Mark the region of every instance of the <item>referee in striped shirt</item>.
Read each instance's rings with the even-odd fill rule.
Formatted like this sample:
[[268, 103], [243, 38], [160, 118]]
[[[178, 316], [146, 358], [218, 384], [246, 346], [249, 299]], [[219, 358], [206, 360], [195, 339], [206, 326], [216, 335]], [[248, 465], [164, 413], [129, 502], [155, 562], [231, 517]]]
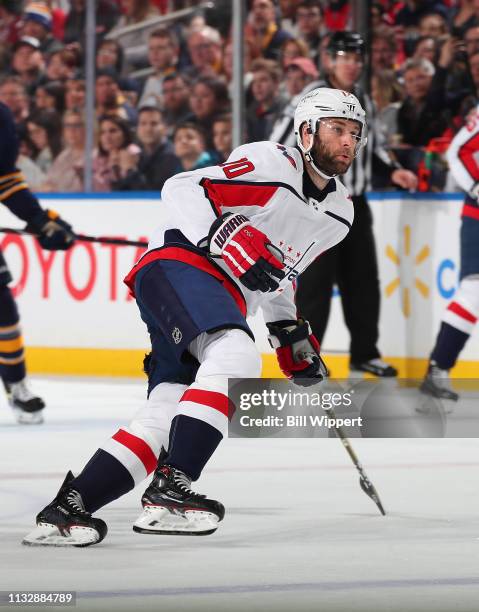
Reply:
[[321, 342], [325, 332], [329, 316], [333, 285], [337, 284], [340, 291], [345, 322], [350, 333], [350, 370], [370, 373], [382, 377], [397, 376], [397, 370], [382, 360], [377, 347], [379, 332], [380, 289], [371, 211], [364, 193], [371, 188], [372, 174], [384, 176], [386, 180], [404, 189], [413, 190], [417, 187], [417, 177], [411, 172], [394, 165], [386, 153], [379, 145], [374, 133], [374, 109], [371, 99], [357, 85], [364, 64], [365, 46], [361, 36], [353, 32], [337, 32], [332, 35], [327, 48], [330, 59], [328, 76], [319, 86], [338, 88], [355, 94], [365, 110], [369, 125], [368, 145], [354, 161], [349, 171], [342, 178], [352, 197], [355, 214], [354, 222], [348, 235], [341, 243], [323, 254], [300, 276], [296, 298], [299, 313], [309, 321], [315, 334]]

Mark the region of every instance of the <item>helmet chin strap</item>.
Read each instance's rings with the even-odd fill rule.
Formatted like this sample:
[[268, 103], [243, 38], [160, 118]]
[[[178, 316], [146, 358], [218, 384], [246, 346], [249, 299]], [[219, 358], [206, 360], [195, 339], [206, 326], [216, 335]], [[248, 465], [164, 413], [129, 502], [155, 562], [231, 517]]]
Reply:
[[298, 143], [299, 147], [303, 153], [306, 161], [313, 169], [318, 175], [324, 179], [329, 181], [338, 174], [330, 175], [323, 172], [318, 166], [315, 161], [312, 151], [314, 144], [315, 139], [317, 136], [316, 131], [318, 126], [312, 126], [309, 120], [308, 131], [311, 136], [311, 143], [308, 148], [304, 147], [301, 138], [298, 138]]
[[332, 175], [328, 175], [319, 169], [314, 160], [313, 154], [312, 153], [310, 148], [308, 151], [302, 151], [304, 152], [304, 156], [306, 160], [312, 167], [315, 172], [320, 175], [323, 179], [328, 180], [330, 180], [336, 176], [338, 175], [336, 174]]

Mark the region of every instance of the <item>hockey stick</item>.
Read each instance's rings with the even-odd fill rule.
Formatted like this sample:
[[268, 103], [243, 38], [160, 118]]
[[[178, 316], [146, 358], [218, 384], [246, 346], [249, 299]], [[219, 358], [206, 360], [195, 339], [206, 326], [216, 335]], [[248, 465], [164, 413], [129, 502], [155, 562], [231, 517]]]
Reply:
[[[98, 237], [80, 234], [79, 235], [75, 235], [76, 239], [80, 241], [86, 242], [124, 246], [147, 247], [149, 243], [142, 241], [136, 241], [118, 238]], [[3, 227], [0, 227], [0, 233], [9, 233], [19, 235], [31, 235], [35, 237], [39, 235], [29, 230]]]
[[[374, 502], [376, 504], [382, 515], [386, 515], [386, 514], [378, 494], [373, 484], [369, 479], [356, 454], [349, 440], [341, 426], [334, 425], [334, 430], [336, 435], [340, 440], [346, 450], [359, 473], [360, 477], [359, 481], [361, 488]], [[323, 408], [327, 415], [336, 422], [336, 416], [332, 408], [328, 409]]]

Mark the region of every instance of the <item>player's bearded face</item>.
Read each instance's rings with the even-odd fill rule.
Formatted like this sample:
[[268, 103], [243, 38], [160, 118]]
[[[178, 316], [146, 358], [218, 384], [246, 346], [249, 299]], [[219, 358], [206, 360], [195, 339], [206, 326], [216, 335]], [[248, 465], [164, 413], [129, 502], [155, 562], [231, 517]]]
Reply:
[[[339, 121], [333, 120], [333, 122], [321, 122], [319, 129], [315, 137], [312, 151], [315, 163], [327, 176], [334, 176], [340, 174], [344, 174], [349, 168], [354, 158], [355, 154], [356, 140], [348, 134], [344, 128], [349, 124], [354, 123], [349, 121]], [[339, 137], [337, 133], [341, 131], [345, 132], [343, 136]]]

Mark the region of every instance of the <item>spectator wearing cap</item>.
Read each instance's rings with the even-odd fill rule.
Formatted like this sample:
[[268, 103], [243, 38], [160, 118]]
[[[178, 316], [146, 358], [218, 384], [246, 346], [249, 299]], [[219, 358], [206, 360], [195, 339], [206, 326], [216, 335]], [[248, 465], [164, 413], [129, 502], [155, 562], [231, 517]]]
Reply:
[[[86, 14], [86, 0], [69, 0], [70, 8], [65, 21], [64, 44], [79, 44], [81, 48], [85, 48]], [[113, 0], [95, 0], [96, 14], [96, 37], [97, 43], [102, 40], [105, 36], [112, 28], [118, 20], [119, 16], [119, 12], [118, 3]]]
[[285, 73], [285, 83], [288, 96], [290, 100], [300, 94], [306, 93], [305, 88], [308, 87], [307, 91], [314, 89], [314, 86], [310, 86], [311, 83], [317, 81], [319, 74], [317, 69], [313, 62], [310, 58], [299, 57], [291, 60], [287, 65]]
[[126, 99], [124, 95], [122, 95], [119, 84], [120, 78], [112, 69], [104, 69], [97, 72], [95, 83], [96, 115], [99, 117], [105, 115], [116, 115], [128, 121], [131, 125], [135, 125], [137, 120], [137, 111]]
[[82, 112], [78, 110], [68, 110], [64, 113], [63, 120], [63, 148], [55, 158], [49, 170], [41, 187], [41, 191], [54, 192], [83, 192], [84, 179], [85, 137], [85, 124]]
[[187, 38], [187, 47], [191, 62], [191, 66], [184, 70], [188, 77], [193, 79], [199, 76], [214, 76], [220, 74], [223, 68], [222, 47], [222, 41], [220, 33], [210, 26], [205, 26], [198, 30], [191, 30]]
[[184, 74], [180, 73], [173, 73], [165, 77], [163, 81], [162, 113], [163, 117], [163, 121], [167, 127], [168, 137], [172, 136], [175, 126], [191, 119], [192, 115], [190, 104], [190, 82]]
[[286, 69], [285, 82], [289, 102], [280, 115], [274, 124], [270, 135], [269, 140], [291, 146], [295, 146], [296, 138], [294, 132], [294, 116], [295, 110], [301, 97], [318, 86], [319, 73], [316, 67], [310, 58], [299, 57], [290, 61]]
[[249, 43], [252, 49], [252, 54], [254, 58], [262, 57], [266, 59], [275, 60], [279, 61], [281, 48], [286, 39], [291, 38], [290, 34], [278, 25], [276, 10], [273, 0], [253, 0], [252, 4], [245, 27], [245, 38]]
[[37, 39], [29, 36], [23, 36], [15, 45], [13, 50], [12, 65], [12, 73], [18, 76], [25, 86], [29, 95], [33, 94], [37, 85], [41, 82], [44, 72], [45, 66], [45, 62], [42, 54], [40, 50], [40, 44]]
[[163, 121], [161, 112], [158, 107], [150, 106], [144, 106], [139, 109], [136, 133], [136, 140], [140, 147], [140, 156], [131, 156], [122, 169], [127, 172], [124, 177], [114, 183], [113, 188], [119, 191], [131, 191], [140, 190], [161, 191], [166, 180], [177, 172], [180, 162], [174, 153], [173, 146], [166, 138], [166, 127]]
[[310, 51], [310, 57], [316, 64], [318, 60], [318, 47], [324, 30], [323, 13], [323, 9], [320, 0], [304, 0], [298, 4], [296, 11], [296, 18], [298, 31], [298, 35], [308, 44]]
[[29, 2], [25, 8], [22, 17], [23, 21], [22, 36], [26, 36], [34, 38], [39, 41], [39, 49], [44, 54], [49, 54], [64, 47], [62, 43], [53, 37], [51, 32], [52, 28], [52, 13], [46, 2]]
[[9, 108], [13, 115], [16, 125], [18, 126], [24, 123], [29, 114], [29, 100], [26, 87], [22, 80], [17, 76], [5, 76], [0, 82], [0, 102], [4, 103]]
[[173, 31], [165, 28], [159, 28], [152, 31], [149, 36], [148, 43], [148, 60], [153, 72], [146, 80], [139, 103], [139, 107], [147, 105], [160, 105], [163, 91], [163, 81], [166, 76], [175, 72], [178, 61], [179, 51], [179, 43], [177, 38]]

